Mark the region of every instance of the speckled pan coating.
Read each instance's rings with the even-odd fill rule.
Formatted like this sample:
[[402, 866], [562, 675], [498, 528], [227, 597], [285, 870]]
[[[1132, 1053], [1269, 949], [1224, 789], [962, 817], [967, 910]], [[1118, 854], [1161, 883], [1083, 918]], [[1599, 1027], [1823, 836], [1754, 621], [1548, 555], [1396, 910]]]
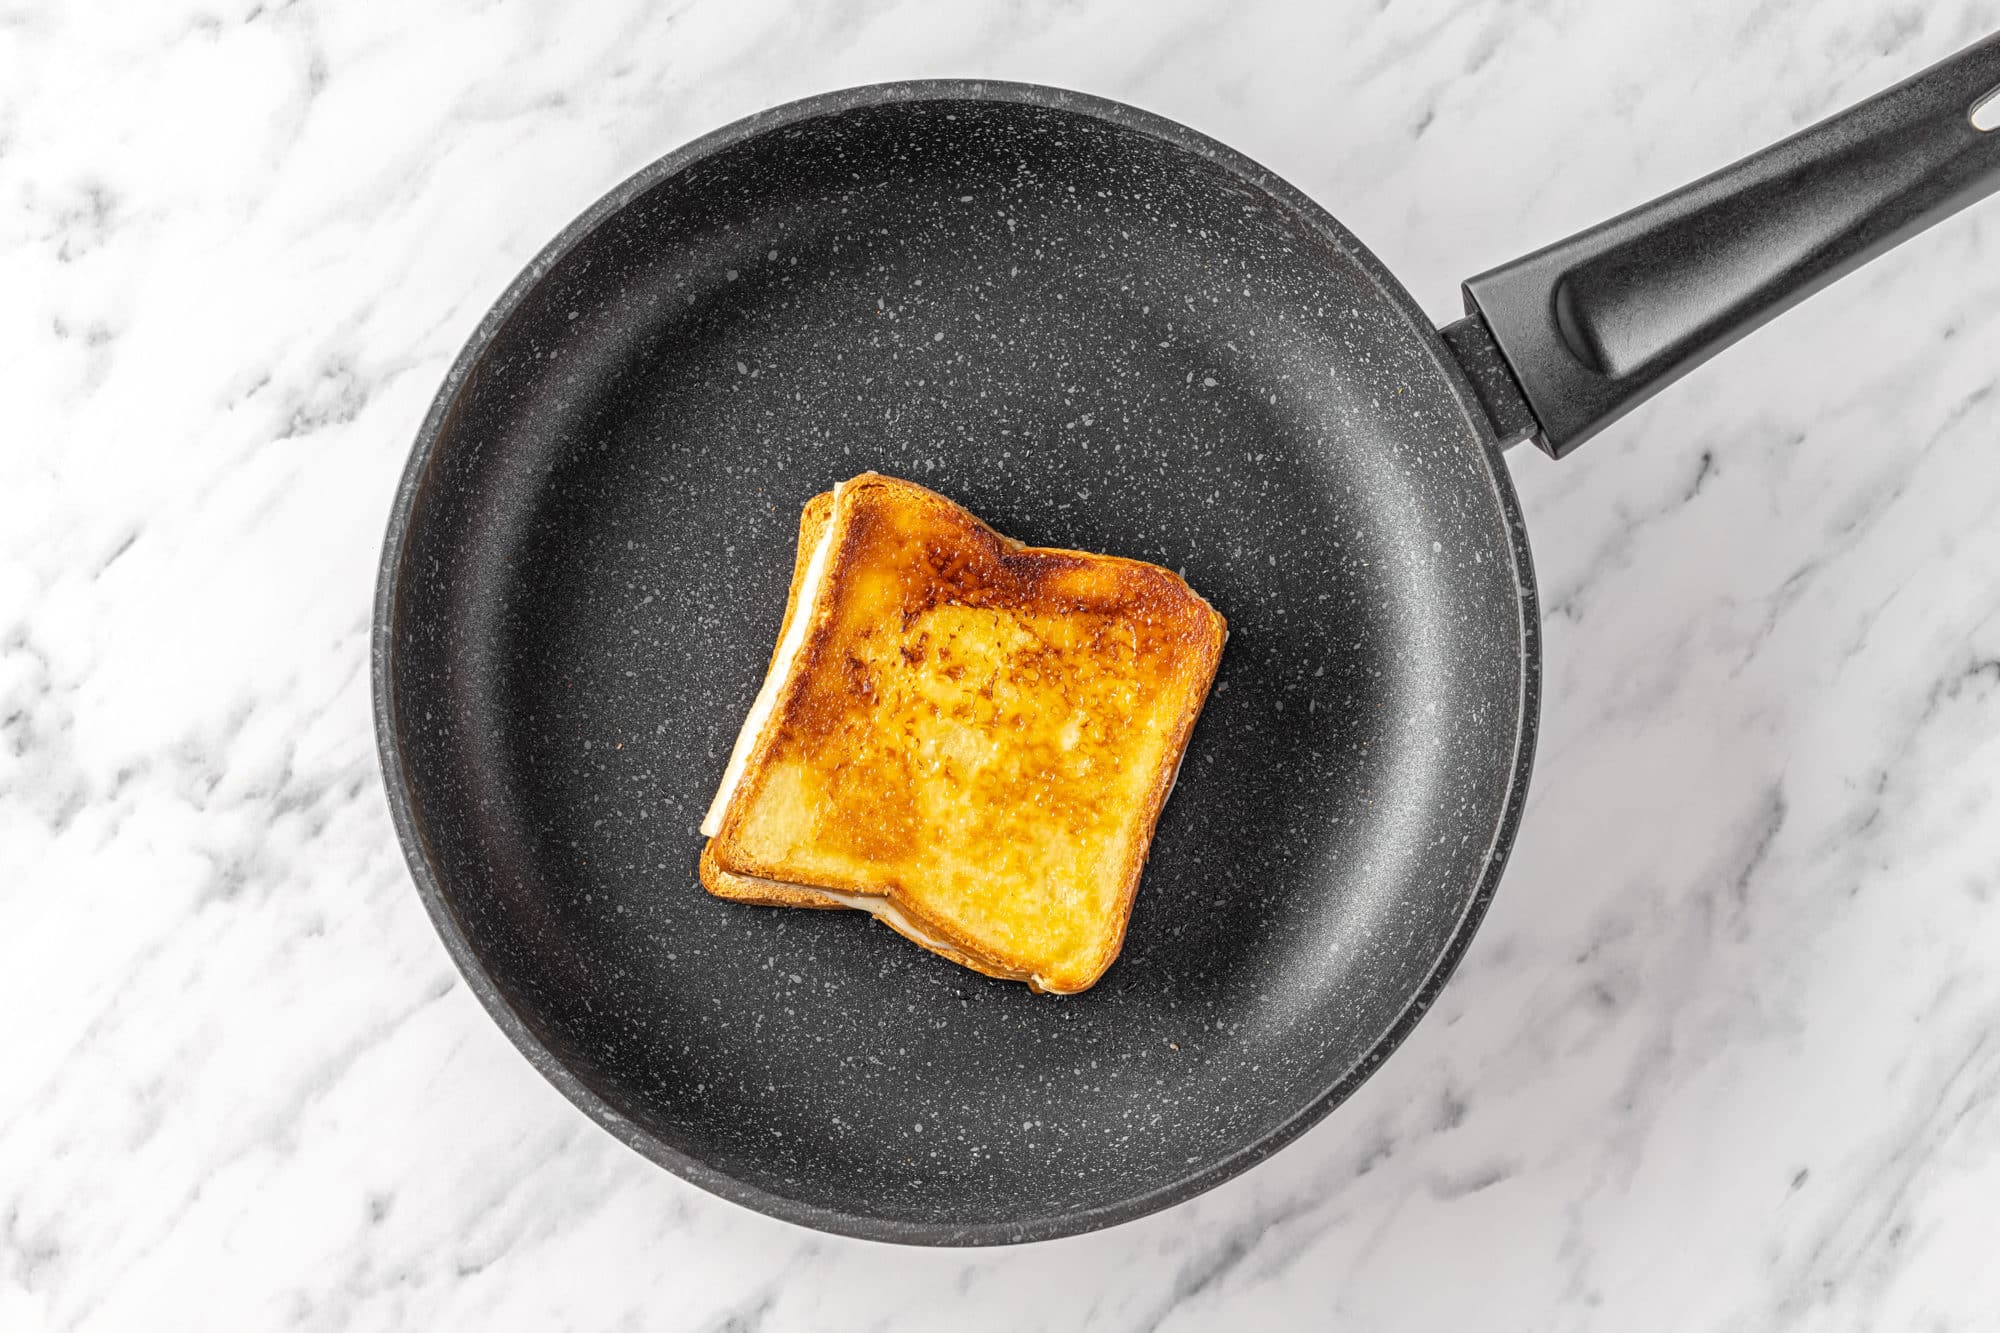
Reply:
[[[718, 1194], [809, 1226], [891, 1241], [977, 1245], [1105, 1227], [1188, 1197], [1259, 1161], [1320, 1118], [1384, 1059], [1433, 999], [1483, 913], [1513, 836], [1530, 764], [1540, 670], [1532, 576], [1513, 492], [1466, 381], [1407, 293], [1326, 213], [1251, 162], [1170, 122], [1095, 98], [1021, 85], [928, 82], [853, 89], [766, 112], [673, 153], [612, 192], [561, 235], [497, 303], [451, 371], [421, 432], [390, 521], [374, 628], [377, 725], [392, 808], [417, 884], [449, 951], [502, 1028], [566, 1095], [637, 1150]], [[1231, 620], [1232, 638], [1153, 848], [1122, 958], [1091, 992], [1057, 999], [977, 976], [905, 944], [862, 915], [757, 909], [712, 899], [695, 881], [699, 820], [768, 658], [784, 604], [800, 505], [831, 482], [870, 468], [923, 481], [1022, 541], [1142, 557], [1178, 569]]]

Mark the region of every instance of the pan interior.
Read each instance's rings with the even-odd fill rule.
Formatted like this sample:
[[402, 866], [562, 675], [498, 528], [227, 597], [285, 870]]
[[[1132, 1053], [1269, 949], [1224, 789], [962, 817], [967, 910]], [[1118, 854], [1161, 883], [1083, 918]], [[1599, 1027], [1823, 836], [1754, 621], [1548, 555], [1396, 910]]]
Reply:
[[[1366, 1061], [1427, 984], [1477, 897], [1510, 786], [1522, 719], [1523, 643], [1510, 530], [1484, 454], [1427, 337], [1327, 225], [1193, 145], [1070, 107], [962, 98], [855, 105], [744, 137], [631, 193], [537, 276], [456, 385], [407, 516], [388, 632], [389, 715], [435, 900], [537, 1056], [628, 1122], [628, 1138], [706, 1185], [777, 1212], [864, 1234], [951, 1242], [1053, 1234], [1160, 1203], [1269, 1147]], [[861, 914], [754, 909], [709, 899], [695, 881], [699, 821], [774, 644], [802, 502], [870, 467], [931, 485], [1018, 539], [1151, 559], [1181, 571], [1231, 622], [1222, 669], [1161, 822], [1121, 960], [1090, 993], [1054, 999], [967, 972], [908, 945]]]

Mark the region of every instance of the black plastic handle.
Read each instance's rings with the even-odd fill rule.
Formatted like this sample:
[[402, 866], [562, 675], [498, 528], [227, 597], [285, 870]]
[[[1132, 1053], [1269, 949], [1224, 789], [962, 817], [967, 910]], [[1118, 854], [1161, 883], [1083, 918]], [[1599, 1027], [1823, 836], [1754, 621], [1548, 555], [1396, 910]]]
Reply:
[[1661, 199], [1464, 283], [1468, 317], [1444, 333], [1475, 383], [1505, 444], [1531, 437], [1558, 458], [1700, 363], [1839, 277], [1950, 214], [2000, 188], [2000, 131], [1981, 131], [1972, 119], [1980, 105], [2000, 92], [2000, 34], [1993, 35], [1896, 87]]

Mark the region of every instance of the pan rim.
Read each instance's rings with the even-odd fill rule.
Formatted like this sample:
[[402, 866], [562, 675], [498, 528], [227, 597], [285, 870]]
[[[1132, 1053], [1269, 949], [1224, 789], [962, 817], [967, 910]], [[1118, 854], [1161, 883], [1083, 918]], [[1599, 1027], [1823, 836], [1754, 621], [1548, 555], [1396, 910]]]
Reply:
[[[385, 791], [399, 844], [421, 900], [452, 961], [486, 1011], [533, 1067], [586, 1115], [640, 1155], [715, 1196], [787, 1222], [860, 1240], [953, 1247], [1017, 1244], [1088, 1233], [1140, 1218], [1202, 1194], [1273, 1155], [1332, 1113], [1397, 1049], [1434, 1003], [1485, 917], [1512, 849], [1527, 795], [1539, 723], [1541, 650], [1538, 597], [1524, 519], [1494, 434], [1464, 373], [1417, 302], [1376, 257], [1322, 206], [1250, 158], [1169, 118], [1101, 97], [1041, 84], [976, 79], [928, 79], [869, 84], [825, 92], [756, 112], [695, 139], [626, 177], [563, 228], [503, 290], [456, 356], [423, 419], [393, 497], [378, 570], [370, 632], [374, 728]], [[1206, 158], [1283, 205], [1357, 266], [1432, 352], [1478, 445], [1499, 517], [1507, 529], [1520, 621], [1520, 689], [1508, 786], [1480, 874], [1442, 951], [1415, 992], [1362, 1058], [1269, 1131], [1205, 1167], [1112, 1203], [1015, 1222], [941, 1223], [896, 1219], [806, 1202], [756, 1186], [660, 1140], [592, 1089], [546, 1046], [503, 996], [456, 917], [424, 836], [396, 730], [393, 634], [404, 555], [413, 514], [461, 395], [495, 338], [549, 271], [605, 222], [662, 182], [750, 138], [823, 117], [874, 105], [929, 101], [996, 102], [1044, 106], [1091, 116]]]

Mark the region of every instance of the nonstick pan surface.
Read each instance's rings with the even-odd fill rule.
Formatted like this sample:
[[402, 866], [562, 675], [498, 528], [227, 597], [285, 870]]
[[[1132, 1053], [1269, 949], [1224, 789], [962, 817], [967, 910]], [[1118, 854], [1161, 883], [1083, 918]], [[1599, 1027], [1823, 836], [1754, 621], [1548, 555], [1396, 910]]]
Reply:
[[[856, 90], [783, 108], [721, 131], [642, 172], [578, 220], [503, 297], [455, 366], [422, 432], [390, 524], [377, 633], [378, 718], [392, 802], [419, 888], [452, 954], [503, 1029], [570, 1098], [636, 1149], [712, 1191], [788, 1219], [859, 1236], [942, 1244], [1012, 1241], [1090, 1230], [1185, 1198], [1266, 1156], [1321, 1117], [1393, 1049], [1436, 993], [1486, 906], [1519, 814], [1532, 747], [1539, 653], [1527, 550], [1492, 431], [1438, 334], [1375, 259], [1318, 207], [1238, 155], [1175, 125], [1106, 101], [1000, 84], [923, 83]], [[802, 502], [866, 468], [923, 482], [1021, 540], [1146, 558], [1176, 568], [1229, 618], [1232, 636], [1151, 853], [1122, 957], [1089, 993], [1057, 999], [976, 975], [910, 946], [863, 915], [749, 908], [709, 898], [695, 880], [699, 821], [775, 642]]]

